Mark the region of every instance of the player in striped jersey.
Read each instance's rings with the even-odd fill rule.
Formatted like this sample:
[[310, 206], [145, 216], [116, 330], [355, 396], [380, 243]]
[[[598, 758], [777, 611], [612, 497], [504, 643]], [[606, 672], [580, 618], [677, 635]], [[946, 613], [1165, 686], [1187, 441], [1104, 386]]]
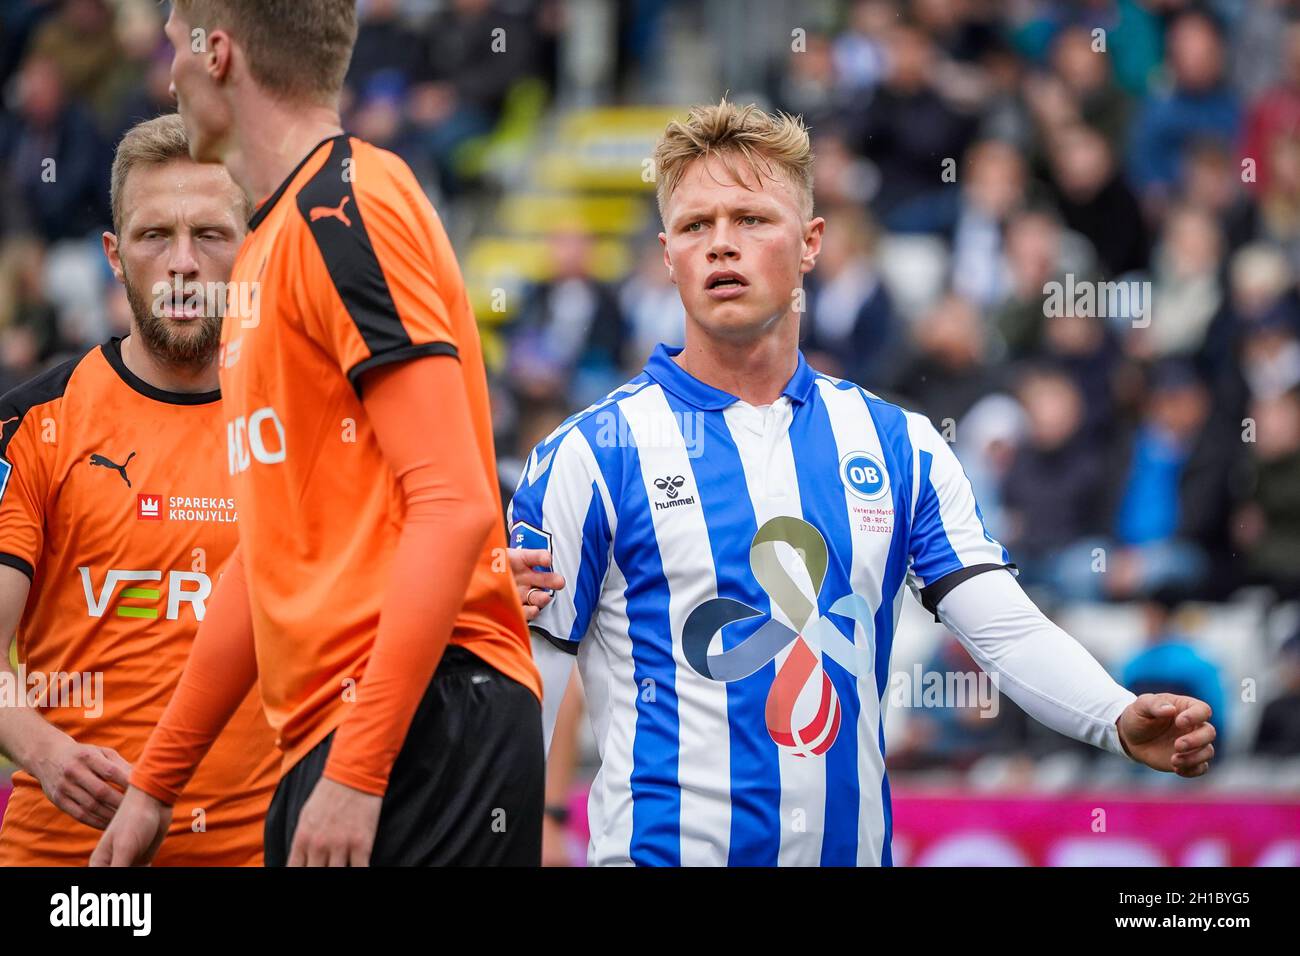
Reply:
[[526, 588], [535, 652], [545, 682], [547, 734], [576, 654], [602, 762], [590, 796], [593, 864], [889, 865], [891, 823], [881, 710], [894, 632], [907, 584], [1022, 708], [1060, 732], [1184, 777], [1204, 774], [1213, 751], [1209, 707], [1199, 700], [1166, 694], [1135, 696], [1116, 684], [1083, 648], [1039, 613], [1016, 582], [1008, 553], [988, 534], [960, 464], [928, 420], [810, 368], [797, 349], [802, 276], [815, 266], [825, 222], [812, 214], [811, 151], [801, 122], [722, 102], [670, 124], [655, 154], [665, 263], [686, 307], [686, 348], [657, 350], [639, 376], [566, 422], [533, 451], [511, 504], [513, 546], [548, 551], [568, 586], [551, 596]]

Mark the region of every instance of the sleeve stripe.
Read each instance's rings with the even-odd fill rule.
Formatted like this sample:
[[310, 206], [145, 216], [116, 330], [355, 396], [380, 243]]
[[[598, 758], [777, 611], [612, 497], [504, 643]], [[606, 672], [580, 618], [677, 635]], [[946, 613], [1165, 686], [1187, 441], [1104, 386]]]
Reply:
[[556, 648], [568, 654], [576, 656], [578, 649], [578, 642], [562, 639], [555, 636], [545, 629], [534, 624], [529, 626], [532, 633], [543, 638]]
[[331, 280], [343, 304], [373, 357], [412, 346], [410, 335], [401, 321], [385, 276], [361, 214], [346, 163], [353, 157], [349, 138], [342, 137], [334, 142], [329, 156], [318, 172], [306, 183], [297, 196], [298, 208], [315, 240]]
[[367, 359], [354, 365], [347, 374], [360, 399], [362, 388], [361, 378], [370, 370], [385, 365], [431, 355], [447, 355], [459, 360], [458, 348], [448, 342], [433, 342], [419, 345], [409, 345], [402, 348], [374, 355]]
[[589, 627], [592, 615], [599, 600], [600, 591], [608, 571], [610, 552], [609, 543], [612, 538], [604, 506], [597, 483], [593, 481], [591, 485], [591, 497], [582, 529], [582, 544], [578, 576], [573, 586], [576, 614], [568, 639], [575, 641], [580, 640]]
[[23, 573], [30, 579], [34, 578], [34, 570], [33, 565], [23, 558], [9, 553], [0, 553], [0, 565], [11, 567]]
[[926, 610], [935, 616], [935, 620], [939, 621], [937, 607], [944, 597], [958, 585], [971, 578], [990, 571], [1004, 569], [1015, 572], [1015, 564], [986, 563], [963, 568], [946, 575], [920, 590], [921, 603]]
[[943, 508], [932, 477], [933, 456], [929, 451], [921, 450], [918, 454], [921, 490], [917, 504], [913, 532], [912, 550], [914, 557], [922, 557], [924, 566], [914, 569], [924, 583], [937, 564], [941, 568], [960, 568], [962, 563], [952, 543], [943, 519]]

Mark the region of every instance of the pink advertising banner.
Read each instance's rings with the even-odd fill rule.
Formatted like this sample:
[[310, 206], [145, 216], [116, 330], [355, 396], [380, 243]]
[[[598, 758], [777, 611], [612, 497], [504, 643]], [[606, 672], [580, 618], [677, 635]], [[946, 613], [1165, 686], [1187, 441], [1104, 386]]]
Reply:
[[1198, 798], [1176, 793], [1155, 797], [1100, 793], [1053, 796], [996, 796], [896, 790], [893, 795], [895, 866], [1300, 866], [1300, 801]]

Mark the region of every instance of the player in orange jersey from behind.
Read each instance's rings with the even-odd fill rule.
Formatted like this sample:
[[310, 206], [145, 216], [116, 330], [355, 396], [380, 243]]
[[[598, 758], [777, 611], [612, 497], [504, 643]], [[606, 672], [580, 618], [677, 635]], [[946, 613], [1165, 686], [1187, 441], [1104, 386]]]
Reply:
[[486, 382], [476, 324], [450, 243], [435, 212], [404, 161], [341, 131], [338, 102], [357, 29], [354, 0], [175, 0], [166, 30], [176, 50], [171, 77], [197, 160], [222, 163], [258, 206], [231, 277], [236, 288], [253, 287], [244, 307], [225, 316], [220, 364], [227, 448], [223, 462], [240, 503], [239, 546], [171, 704], [130, 778], [131, 785], [92, 862], [124, 865], [149, 858], [194, 767], [255, 679], [284, 753], [282, 777], [267, 817], [267, 864], [332, 865], [538, 864], [540, 857], [543, 767], [539, 681], [505, 552]]

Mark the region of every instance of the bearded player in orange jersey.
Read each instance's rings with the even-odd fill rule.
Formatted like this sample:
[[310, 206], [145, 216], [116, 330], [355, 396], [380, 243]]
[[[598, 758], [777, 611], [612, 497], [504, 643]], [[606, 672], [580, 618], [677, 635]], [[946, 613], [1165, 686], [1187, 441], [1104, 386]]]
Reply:
[[[223, 168], [193, 163], [181, 119], [167, 115], [129, 130], [117, 151], [112, 178], [114, 232], [104, 234], [105, 253], [116, 276], [125, 286], [133, 315], [130, 333], [37, 377], [0, 399], [0, 589], [0, 679], [17, 690], [0, 704], [0, 747], [20, 768], [0, 830], [0, 866], [85, 865], [121, 798], [131, 768], [174, 690], [223, 563], [235, 548], [237, 507], [214, 464], [224, 454], [216, 365], [222, 289], [245, 231], [246, 203]], [[166, 847], [154, 862], [172, 865], [261, 865], [263, 820], [278, 775], [274, 739], [255, 691], [248, 691], [175, 810]], [[17, 628], [19, 672], [8, 670], [9, 638]]]
[[485, 375], [474, 316], [447, 235], [410, 170], [400, 159], [341, 131], [338, 102], [358, 28], [354, 0], [176, 0], [165, 30], [176, 50], [171, 77], [196, 160], [221, 163], [258, 207], [231, 276], [235, 288], [252, 287], [252, 309], [228, 312], [223, 328], [221, 370], [227, 470], [240, 506], [239, 549], [217, 591], [176, 694], [130, 778], [131, 785], [91, 862], [121, 865], [148, 859], [165, 834], [170, 811], [199, 760], [256, 679], [283, 752], [282, 776], [266, 820], [267, 865], [537, 864], [540, 860], [543, 766], [539, 680], [505, 551]]

